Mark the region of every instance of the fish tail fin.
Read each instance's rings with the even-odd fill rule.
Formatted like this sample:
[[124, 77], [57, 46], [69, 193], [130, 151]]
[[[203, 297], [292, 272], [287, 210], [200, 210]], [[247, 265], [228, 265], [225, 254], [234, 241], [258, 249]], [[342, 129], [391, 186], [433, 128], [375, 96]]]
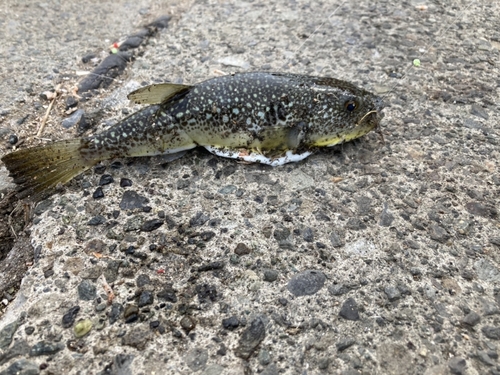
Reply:
[[79, 139], [72, 139], [59, 141], [49, 144], [20, 150], [6, 155], [1, 159], [10, 173], [10, 175], [18, 186], [18, 198], [29, 198], [33, 201], [37, 201], [50, 195], [59, 184], [65, 184], [73, 178], [94, 166], [99, 160], [95, 159], [91, 159], [82, 155], [81, 149], [86, 141]]

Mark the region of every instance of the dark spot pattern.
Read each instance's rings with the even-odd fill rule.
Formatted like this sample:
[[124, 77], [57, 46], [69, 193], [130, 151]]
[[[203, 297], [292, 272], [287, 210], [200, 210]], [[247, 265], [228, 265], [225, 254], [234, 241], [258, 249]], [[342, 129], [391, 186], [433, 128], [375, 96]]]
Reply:
[[213, 146], [223, 149], [256, 151], [265, 155], [280, 155], [289, 150], [301, 152], [339, 143], [362, 136], [378, 125], [379, 117], [375, 112], [381, 109], [380, 100], [368, 92], [349, 83], [331, 78], [286, 74], [260, 73], [245, 73], [224, 76], [205, 81], [158, 105], [152, 105], [125, 118], [121, 123], [98, 135], [86, 139], [81, 146], [82, 157], [92, 159], [107, 159], [121, 157], [152, 155], [179, 151], [201, 146]]

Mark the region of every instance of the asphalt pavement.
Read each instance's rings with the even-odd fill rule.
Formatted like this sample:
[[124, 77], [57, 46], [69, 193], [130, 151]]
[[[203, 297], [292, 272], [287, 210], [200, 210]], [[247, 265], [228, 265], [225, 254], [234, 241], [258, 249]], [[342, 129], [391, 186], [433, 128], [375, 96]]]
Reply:
[[[498, 209], [500, 198], [500, 73], [500, 5], [490, 1], [419, 2], [375, 1], [214, 1], [22, 2], [6, 0], [0, 8], [0, 156], [22, 147], [100, 132], [142, 107], [129, 103], [125, 95], [140, 86], [164, 81], [191, 84], [224, 74], [248, 71], [286, 72], [334, 77], [351, 82], [383, 97], [386, 106], [380, 132], [312, 155], [301, 162], [274, 168], [221, 158], [198, 148], [173, 161], [163, 157], [112, 160], [98, 165], [34, 208], [17, 201], [5, 167], [0, 165], [0, 269], [0, 374], [279, 374], [500, 374], [500, 227]], [[127, 63], [99, 74], [107, 77], [101, 86], [83, 93], [80, 85], [115, 51]], [[139, 44], [120, 52], [120, 46], [140, 35]]]

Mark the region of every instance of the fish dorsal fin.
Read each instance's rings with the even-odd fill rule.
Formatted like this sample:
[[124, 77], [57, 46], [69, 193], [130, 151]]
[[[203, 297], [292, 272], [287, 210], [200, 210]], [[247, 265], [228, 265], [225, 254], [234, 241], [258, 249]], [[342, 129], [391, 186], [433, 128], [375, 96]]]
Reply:
[[160, 83], [143, 87], [134, 91], [127, 96], [129, 100], [130, 100], [137, 104], [159, 104], [163, 103], [167, 101], [176, 95], [191, 88], [193, 86], [177, 84], [169, 83]]

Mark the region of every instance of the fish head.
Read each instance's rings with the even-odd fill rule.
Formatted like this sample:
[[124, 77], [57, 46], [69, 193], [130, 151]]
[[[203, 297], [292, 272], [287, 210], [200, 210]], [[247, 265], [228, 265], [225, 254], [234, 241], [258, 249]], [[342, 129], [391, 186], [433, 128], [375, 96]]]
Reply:
[[379, 127], [383, 116], [382, 111], [384, 107], [382, 99], [366, 90], [357, 87], [348, 82], [333, 79], [329, 78], [321, 81], [322, 85], [316, 85], [310, 88], [316, 92], [314, 120], [310, 122], [310, 126], [305, 143], [311, 147], [328, 147], [358, 138]]

